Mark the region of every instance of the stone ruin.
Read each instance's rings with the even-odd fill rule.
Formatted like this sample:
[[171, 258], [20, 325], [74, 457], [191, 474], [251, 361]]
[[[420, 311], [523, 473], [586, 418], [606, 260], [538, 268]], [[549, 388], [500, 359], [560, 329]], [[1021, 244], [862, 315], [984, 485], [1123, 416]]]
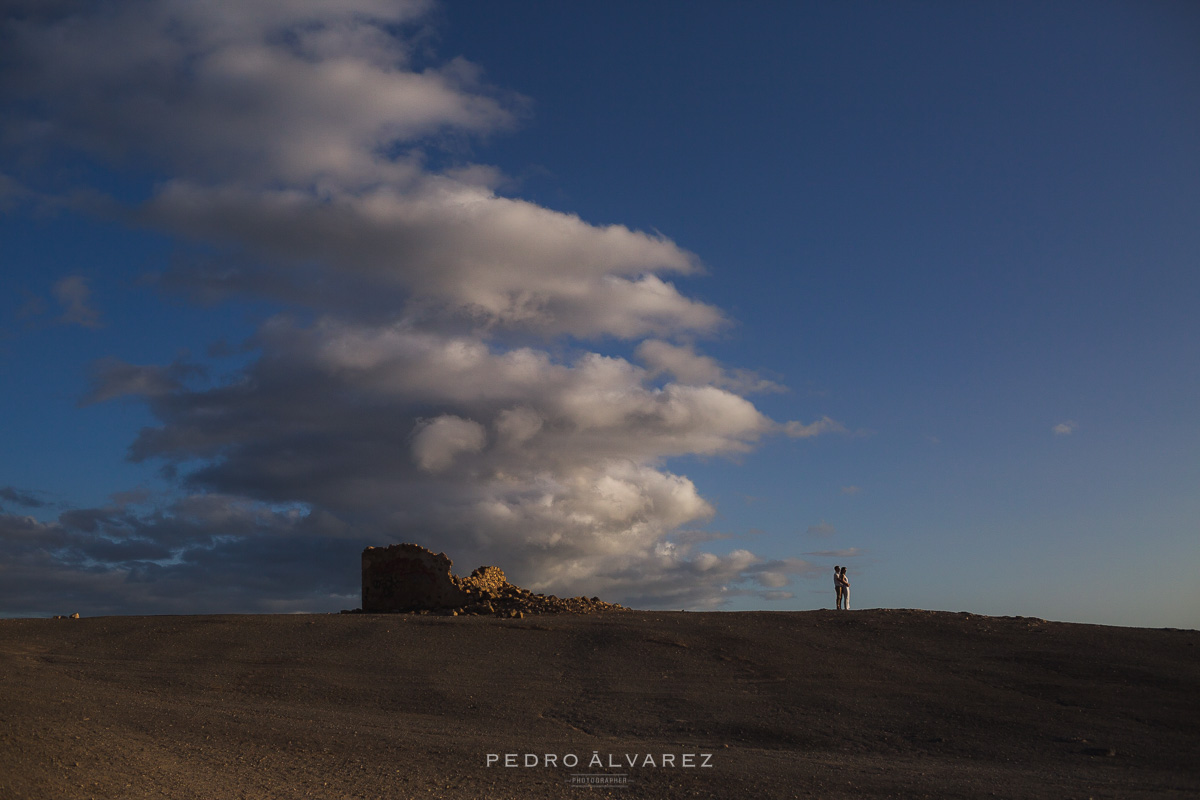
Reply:
[[528, 613], [587, 613], [622, 609], [621, 605], [605, 603], [597, 597], [560, 598], [553, 595], [537, 594], [510, 584], [499, 566], [481, 566], [464, 579], [453, 574], [451, 560], [443, 553], [435, 553], [417, 544], [399, 544], [386, 547], [367, 547], [362, 554], [362, 613], [436, 613], [452, 615], [476, 614], [518, 617]]

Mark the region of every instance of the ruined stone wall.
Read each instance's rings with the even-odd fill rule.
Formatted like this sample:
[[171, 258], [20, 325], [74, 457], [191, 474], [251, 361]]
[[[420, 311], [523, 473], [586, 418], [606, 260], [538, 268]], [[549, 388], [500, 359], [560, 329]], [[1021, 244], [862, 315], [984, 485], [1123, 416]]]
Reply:
[[471, 600], [451, 572], [452, 562], [445, 554], [436, 554], [416, 544], [400, 544], [387, 547], [368, 547], [362, 553], [362, 610], [370, 613], [463, 607]]

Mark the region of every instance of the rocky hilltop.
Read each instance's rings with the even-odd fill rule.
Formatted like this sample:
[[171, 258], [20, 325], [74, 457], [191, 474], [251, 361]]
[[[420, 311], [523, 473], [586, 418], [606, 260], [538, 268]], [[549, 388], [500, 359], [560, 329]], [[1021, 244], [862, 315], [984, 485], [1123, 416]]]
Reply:
[[443, 553], [435, 553], [417, 544], [406, 543], [383, 547], [367, 547], [362, 554], [362, 603], [361, 613], [406, 613], [456, 615], [488, 615], [521, 617], [526, 614], [587, 613], [622, 610], [622, 606], [601, 601], [598, 597], [560, 597], [531, 592], [508, 582], [502, 568], [482, 565], [465, 578], [453, 574], [453, 561]]

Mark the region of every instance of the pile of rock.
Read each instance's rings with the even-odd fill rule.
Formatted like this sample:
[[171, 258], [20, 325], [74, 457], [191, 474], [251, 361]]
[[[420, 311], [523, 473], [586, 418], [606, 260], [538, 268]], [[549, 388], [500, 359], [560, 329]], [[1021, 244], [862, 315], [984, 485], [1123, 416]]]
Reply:
[[508, 583], [501, 568], [483, 565], [465, 579], [451, 573], [452, 561], [443, 553], [436, 554], [416, 544], [401, 544], [383, 548], [369, 547], [363, 551], [362, 563], [363, 613], [413, 613], [461, 615], [492, 615], [518, 617], [528, 614], [573, 613], [591, 613], [624, 609], [620, 605], [603, 602], [597, 597], [560, 598], [553, 595], [537, 594]]
[[502, 587], [493, 591], [481, 591], [474, 602], [459, 609], [452, 609], [450, 613], [463, 614], [481, 614], [519, 617], [529, 614], [571, 613], [584, 614], [607, 611], [624, 610], [623, 606], [602, 601], [597, 597], [587, 598], [582, 596], [565, 598], [532, 592], [506, 582]]

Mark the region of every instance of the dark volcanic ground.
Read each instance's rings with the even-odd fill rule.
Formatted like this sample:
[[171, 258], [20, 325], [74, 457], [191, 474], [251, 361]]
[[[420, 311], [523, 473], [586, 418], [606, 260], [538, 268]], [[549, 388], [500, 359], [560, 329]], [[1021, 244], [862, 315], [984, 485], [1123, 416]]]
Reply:
[[[1200, 632], [1079, 625], [908, 610], [738, 613], [622, 612], [586, 616], [550, 615], [520, 619], [386, 615], [116, 617], [75, 620], [0, 620], [0, 798], [230, 798], [959, 797], [1200, 797]], [[572, 773], [626, 775], [624, 788], [588, 789], [567, 785]], [[522, 766], [487, 765], [488, 755], [508, 753]], [[561, 764], [568, 753], [581, 759], [573, 770]], [[588, 766], [595, 752], [606, 766]]]

